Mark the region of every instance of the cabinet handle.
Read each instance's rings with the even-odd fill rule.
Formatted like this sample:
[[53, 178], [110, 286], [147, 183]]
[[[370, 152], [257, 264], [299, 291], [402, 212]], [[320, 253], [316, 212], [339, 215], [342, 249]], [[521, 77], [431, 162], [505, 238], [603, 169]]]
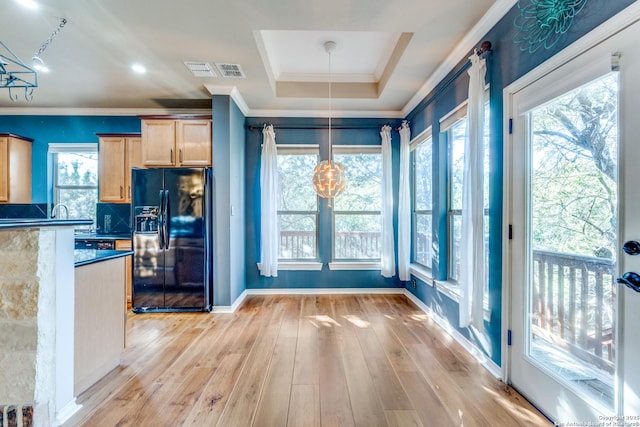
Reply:
[[170, 149], [170, 159], [173, 164], [174, 158], [174, 156], [173, 149]]
[[123, 198], [123, 186], [120, 186], [120, 198]]
[[128, 186], [128, 198], [130, 201], [131, 197], [131, 186]]
[[183, 153], [181, 148], [179, 151], [179, 160], [181, 164], [183, 161]]

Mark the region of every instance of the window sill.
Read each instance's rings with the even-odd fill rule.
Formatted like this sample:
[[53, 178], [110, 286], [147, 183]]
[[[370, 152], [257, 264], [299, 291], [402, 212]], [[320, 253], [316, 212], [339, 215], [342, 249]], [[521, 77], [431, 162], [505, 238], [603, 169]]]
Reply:
[[330, 270], [380, 270], [381, 268], [380, 262], [332, 262], [328, 264]]
[[[278, 271], [318, 271], [322, 270], [323, 263], [317, 262], [308, 262], [304, 261], [302, 262], [291, 261], [287, 262], [278, 262]], [[258, 263], [257, 266], [260, 271], [261, 269], [261, 263]]]
[[[460, 302], [460, 292], [459, 285], [451, 282], [445, 281], [434, 281], [435, 287], [439, 292], [448, 297], [454, 301], [458, 303]], [[491, 310], [485, 305], [484, 310], [484, 319], [487, 323], [491, 321]]]
[[424, 282], [428, 285], [432, 287], [434, 286], [434, 280], [430, 270], [418, 264], [410, 264], [410, 274], [416, 277]]

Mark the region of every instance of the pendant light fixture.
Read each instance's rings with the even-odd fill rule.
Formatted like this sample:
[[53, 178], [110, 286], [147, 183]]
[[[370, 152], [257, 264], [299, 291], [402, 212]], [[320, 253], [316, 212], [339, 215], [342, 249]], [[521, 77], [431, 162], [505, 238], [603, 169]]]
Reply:
[[328, 41], [324, 43], [324, 47], [329, 56], [329, 109], [328, 132], [328, 160], [323, 160], [315, 167], [312, 181], [317, 195], [328, 200], [328, 205], [331, 209], [333, 205], [333, 199], [342, 193], [346, 187], [347, 181], [343, 166], [339, 163], [333, 161], [332, 156], [332, 97], [331, 58], [331, 52], [335, 50], [337, 44], [333, 41]]

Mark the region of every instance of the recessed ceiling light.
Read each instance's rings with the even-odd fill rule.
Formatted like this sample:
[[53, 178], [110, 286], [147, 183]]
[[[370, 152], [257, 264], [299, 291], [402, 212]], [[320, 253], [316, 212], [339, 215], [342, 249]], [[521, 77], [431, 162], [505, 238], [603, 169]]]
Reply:
[[19, 4], [30, 9], [36, 9], [40, 6], [33, 0], [16, 0]]
[[131, 67], [133, 71], [139, 74], [143, 74], [146, 73], [146, 68], [143, 66], [139, 64], [133, 64]]

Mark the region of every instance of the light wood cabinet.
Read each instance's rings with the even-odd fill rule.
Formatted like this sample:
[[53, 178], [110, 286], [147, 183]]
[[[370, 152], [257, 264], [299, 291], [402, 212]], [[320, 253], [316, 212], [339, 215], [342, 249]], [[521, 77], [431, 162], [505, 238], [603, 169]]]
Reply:
[[152, 117], [142, 118], [142, 149], [143, 165], [147, 167], [199, 167], [212, 166], [212, 136], [211, 119], [207, 115], [188, 118], [164, 118]]
[[[131, 309], [132, 305], [132, 266], [133, 257], [128, 255], [125, 259], [125, 284], [126, 306], [127, 309]], [[128, 240], [116, 240], [115, 245], [116, 250], [132, 250], [132, 241], [127, 239]]]
[[99, 197], [101, 202], [122, 203], [131, 203], [131, 168], [142, 166], [142, 153], [141, 138], [139, 134], [99, 134]]
[[0, 203], [31, 203], [32, 195], [32, 144], [33, 140], [13, 134], [0, 134]]

